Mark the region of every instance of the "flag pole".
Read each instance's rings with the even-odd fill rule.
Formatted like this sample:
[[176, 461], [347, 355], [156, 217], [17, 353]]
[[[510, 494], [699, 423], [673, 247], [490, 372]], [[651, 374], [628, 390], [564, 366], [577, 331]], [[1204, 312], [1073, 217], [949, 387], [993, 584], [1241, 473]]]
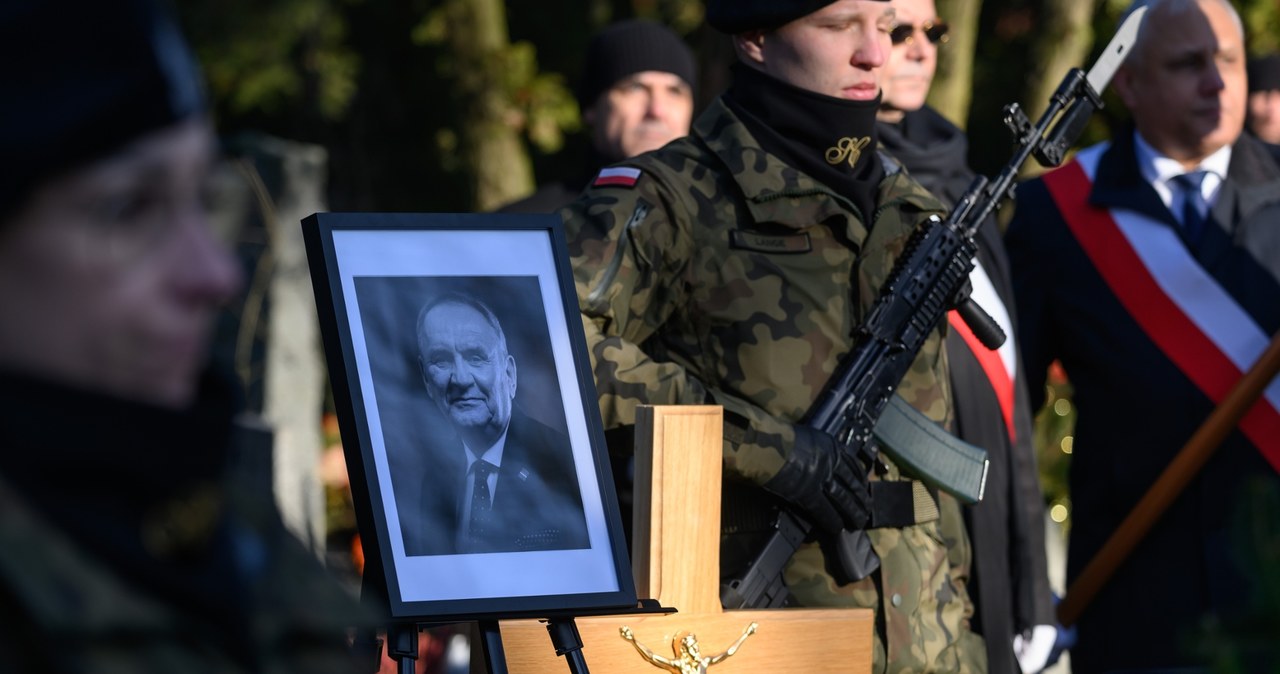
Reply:
[[1180, 494], [1258, 399], [1280, 369], [1280, 332], [1277, 332], [1264, 352], [1200, 426], [1071, 585], [1057, 609], [1058, 622], [1065, 627], [1073, 625], [1095, 596], [1170, 505]]

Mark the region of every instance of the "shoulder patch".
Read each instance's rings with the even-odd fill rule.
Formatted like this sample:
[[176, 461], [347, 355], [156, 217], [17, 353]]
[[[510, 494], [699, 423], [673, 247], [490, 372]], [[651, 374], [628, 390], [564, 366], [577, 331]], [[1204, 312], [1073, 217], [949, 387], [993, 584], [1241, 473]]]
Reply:
[[602, 169], [591, 183], [591, 187], [610, 186], [616, 186], [632, 188], [636, 185], [642, 173], [639, 168], [625, 167], [613, 167]]

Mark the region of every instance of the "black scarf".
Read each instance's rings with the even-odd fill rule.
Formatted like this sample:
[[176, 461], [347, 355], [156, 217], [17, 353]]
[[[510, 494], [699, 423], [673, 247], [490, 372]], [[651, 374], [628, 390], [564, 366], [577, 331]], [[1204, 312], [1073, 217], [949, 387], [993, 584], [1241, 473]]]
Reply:
[[869, 228], [875, 207], [879, 184], [885, 172], [876, 152], [877, 138], [875, 114], [879, 106], [879, 97], [872, 101], [852, 101], [823, 95], [791, 85], [743, 64], [734, 64], [733, 83], [725, 95], [725, 101], [764, 150], [819, 181], [837, 193], [851, 200], [861, 213], [864, 224]]
[[879, 137], [886, 151], [900, 162], [919, 183], [948, 205], [954, 204], [969, 186], [975, 175], [967, 164], [967, 139], [962, 131], [930, 107], [926, 106], [906, 113], [898, 124], [882, 122], [879, 127]]
[[244, 656], [242, 586], [233, 555], [223, 498], [235, 397], [229, 381], [209, 374], [202, 380], [197, 402], [185, 410], [170, 410], [85, 391], [23, 375], [0, 372], [0, 476], [32, 507], [85, 551], [136, 586], [209, 622], [210, 636], [223, 635], [231, 652]]

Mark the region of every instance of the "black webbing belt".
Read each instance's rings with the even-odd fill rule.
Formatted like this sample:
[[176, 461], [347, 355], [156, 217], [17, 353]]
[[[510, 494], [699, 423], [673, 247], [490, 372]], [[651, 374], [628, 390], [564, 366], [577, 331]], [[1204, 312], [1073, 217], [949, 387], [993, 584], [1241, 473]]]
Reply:
[[938, 499], [936, 490], [917, 480], [909, 481], [877, 481], [870, 483], [872, 499], [872, 514], [870, 528], [903, 528], [939, 519]]

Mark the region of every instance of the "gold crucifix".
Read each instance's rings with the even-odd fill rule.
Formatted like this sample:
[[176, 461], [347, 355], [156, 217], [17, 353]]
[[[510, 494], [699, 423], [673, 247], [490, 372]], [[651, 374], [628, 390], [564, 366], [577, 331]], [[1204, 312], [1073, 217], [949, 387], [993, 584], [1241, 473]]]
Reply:
[[734, 654], [750, 635], [754, 634], [758, 626], [756, 622], [751, 622], [736, 641], [722, 653], [712, 656], [702, 656], [699, 644], [695, 635], [687, 632], [678, 633], [672, 640], [673, 658], [668, 658], [658, 655], [642, 644], [635, 640], [632, 630], [627, 626], [621, 626], [620, 631], [622, 638], [631, 643], [642, 656], [653, 665], [680, 674], [706, 674], [708, 667], [720, 663]]

